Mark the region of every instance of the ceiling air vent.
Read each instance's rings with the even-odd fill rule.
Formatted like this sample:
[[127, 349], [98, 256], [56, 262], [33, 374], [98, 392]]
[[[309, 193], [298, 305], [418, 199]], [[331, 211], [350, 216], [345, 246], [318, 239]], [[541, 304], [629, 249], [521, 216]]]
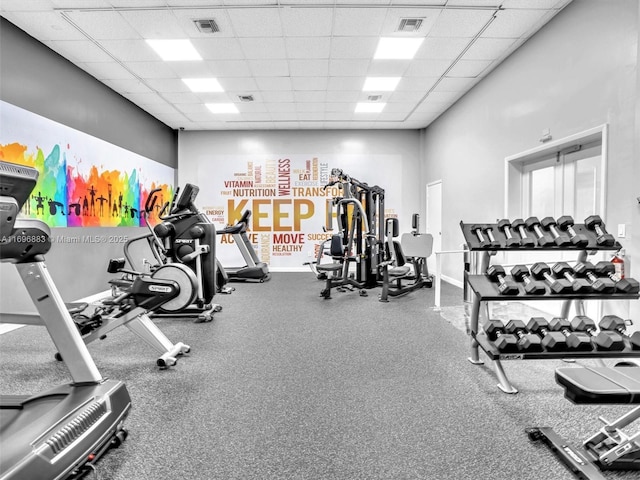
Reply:
[[420, 28], [423, 22], [423, 18], [402, 18], [396, 31], [403, 32], [417, 32]]
[[194, 20], [194, 23], [199, 31], [202, 33], [211, 34], [216, 33], [220, 31], [220, 30], [214, 19], [202, 19], [198, 20]]
[[382, 95], [369, 95], [368, 98], [369, 101], [374, 101], [372, 102], [379, 101], [382, 97]]
[[242, 102], [253, 102], [254, 100], [254, 99], [253, 95], [238, 95], [239, 100]]

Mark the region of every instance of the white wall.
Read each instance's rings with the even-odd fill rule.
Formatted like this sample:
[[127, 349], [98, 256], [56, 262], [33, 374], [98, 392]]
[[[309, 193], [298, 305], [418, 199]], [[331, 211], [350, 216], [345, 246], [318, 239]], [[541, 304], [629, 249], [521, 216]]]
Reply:
[[[639, 267], [633, 268], [633, 260], [640, 256], [640, 235], [638, 221], [638, 207], [635, 197], [639, 195], [638, 138], [636, 115], [639, 88], [637, 77], [638, 49], [638, 0], [619, 0], [608, 2], [593, 0], [575, 0], [450, 109], [425, 130], [423, 139], [424, 185], [438, 179], [443, 179], [443, 249], [454, 249], [463, 241], [458, 222], [492, 222], [504, 215], [504, 158], [537, 146], [543, 130], [549, 128], [555, 140], [605, 123], [609, 124], [609, 154], [607, 208], [604, 220], [614, 231], [617, 223], [627, 224], [627, 238], [619, 240], [627, 249], [627, 268], [639, 278]], [[444, 264], [444, 274], [461, 280], [460, 259]]]
[[[228, 162], [238, 158], [253, 155], [257, 157], [272, 156], [276, 158], [299, 155], [310, 155], [330, 164], [330, 168], [341, 168], [361, 181], [376, 184], [386, 190], [385, 207], [403, 213], [399, 219], [402, 232], [411, 230], [411, 214], [420, 211], [419, 177], [420, 167], [420, 133], [415, 130], [384, 131], [380, 130], [360, 131], [299, 131], [193, 131], [181, 132], [179, 138], [178, 181], [180, 186], [188, 182], [198, 185], [204, 191], [208, 183], [213, 184], [213, 179], [204, 177], [203, 172], [215, 171], [216, 162], [220, 166], [221, 172], [229, 172]], [[348, 167], [340, 164], [340, 157], [349, 155], [362, 157], [381, 158], [385, 155], [393, 155], [397, 163], [391, 162], [381, 168], [376, 165], [377, 171], [349, 172]], [[226, 263], [225, 252], [219, 255], [224, 265], [236, 265]], [[323, 223], [322, 215], [318, 215], [318, 229]], [[302, 260], [294, 263], [302, 268]], [[201, 165], [207, 161], [206, 169]]]

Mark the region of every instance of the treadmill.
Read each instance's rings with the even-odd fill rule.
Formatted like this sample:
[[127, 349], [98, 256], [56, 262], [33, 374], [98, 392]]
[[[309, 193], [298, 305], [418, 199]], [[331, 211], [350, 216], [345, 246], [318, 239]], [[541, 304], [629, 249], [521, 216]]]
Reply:
[[38, 171], [33, 168], [0, 161], [0, 261], [15, 265], [25, 286], [55, 345], [65, 361], [73, 382], [31, 396], [0, 395], [0, 480], [54, 480], [80, 477], [92, 470], [98, 459], [112, 447], [117, 447], [127, 436], [122, 424], [131, 408], [130, 396], [124, 384], [115, 380], [106, 380], [100, 374], [67, 309], [46, 267], [43, 256], [51, 247], [50, 228], [38, 219], [17, 219], [18, 213], [36, 185]]
[[270, 274], [268, 265], [260, 260], [251, 243], [247, 234], [247, 228], [251, 214], [251, 210], [245, 210], [242, 217], [236, 224], [217, 231], [217, 235], [227, 234], [232, 235], [234, 241], [247, 265], [240, 267], [223, 267], [228, 277], [229, 281], [254, 281], [263, 282], [270, 279]]

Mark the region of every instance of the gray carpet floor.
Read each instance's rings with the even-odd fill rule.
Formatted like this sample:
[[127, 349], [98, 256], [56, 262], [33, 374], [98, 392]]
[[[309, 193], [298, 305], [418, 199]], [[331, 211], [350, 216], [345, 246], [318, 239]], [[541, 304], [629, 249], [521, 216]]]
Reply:
[[[267, 283], [236, 283], [234, 293], [215, 297], [224, 306], [211, 323], [195, 324], [187, 320], [159, 319], [155, 321], [171, 340], [187, 342], [193, 349], [172, 368], [161, 372], [154, 365], [155, 353], [125, 328], [116, 329], [106, 340], [88, 346], [103, 376], [125, 381], [134, 405], [127, 420], [128, 440], [101, 460], [96, 477], [102, 480], [227, 479], [428, 479], [559, 480], [575, 478], [544, 446], [531, 443], [523, 430], [530, 426], [548, 426], [577, 443], [600, 428], [597, 415], [614, 418], [630, 408], [623, 406], [576, 406], [563, 398], [563, 390], [554, 383], [554, 369], [565, 364], [556, 360], [506, 362], [505, 369], [520, 393], [508, 396], [496, 388], [497, 381], [489, 361], [480, 367], [469, 363], [461, 290], [443, 283], [442, 311], [433, 311], [434, 289], [423, 289], [385, 303], [378, 302], [376, 288], [363, 298], [356, 292], [335, 292], [329, 301], [318, 296], [323, 285], [310, 273], [274, 273]], [[54, 360], [54, 347], [43, 327], [27, 326], [0, 336], [0, 393], [28, 393], [70, 381], [65, 365]], [[640, 478], [636, 473], [607, 473], [607, 478]]]

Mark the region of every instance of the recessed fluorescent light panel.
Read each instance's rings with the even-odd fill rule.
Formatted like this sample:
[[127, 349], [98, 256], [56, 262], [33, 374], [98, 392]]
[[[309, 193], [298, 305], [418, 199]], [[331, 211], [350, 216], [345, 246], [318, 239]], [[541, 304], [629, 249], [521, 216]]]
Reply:
[[386, 103], [373, 103], [361, 102], [356, 104], [355, 113], [378, 113], [382, 111], [386, 105]]
[[401, 79], [401, 77], [367, 77], [363, 87], [363, 91], [393, 91], [396, 87]]
[[207, 103], [206, 106], [212, 113], [219, 114], [224, 114], [228, 113], [237, 114], [240, 113], [235, 104], [231, 103]]
[[181, 80], [194, 92], [223, 92], [224, 90], [216, 78], [188, 78]]
[[192, 45], [190, 41], [185, 39], [179, 40], [169, 40], [165, 39], [153, 40], [146, 40], [146, 41], [164, 61], [183, 61], [202, 60], [202, 58]]
[[379, 41], [378, 46], [374, 55], [373, 59], [412, 59], [415, 55], [420, 46], [424, 40], [424, 38], [408, 38], [382, 37]]

